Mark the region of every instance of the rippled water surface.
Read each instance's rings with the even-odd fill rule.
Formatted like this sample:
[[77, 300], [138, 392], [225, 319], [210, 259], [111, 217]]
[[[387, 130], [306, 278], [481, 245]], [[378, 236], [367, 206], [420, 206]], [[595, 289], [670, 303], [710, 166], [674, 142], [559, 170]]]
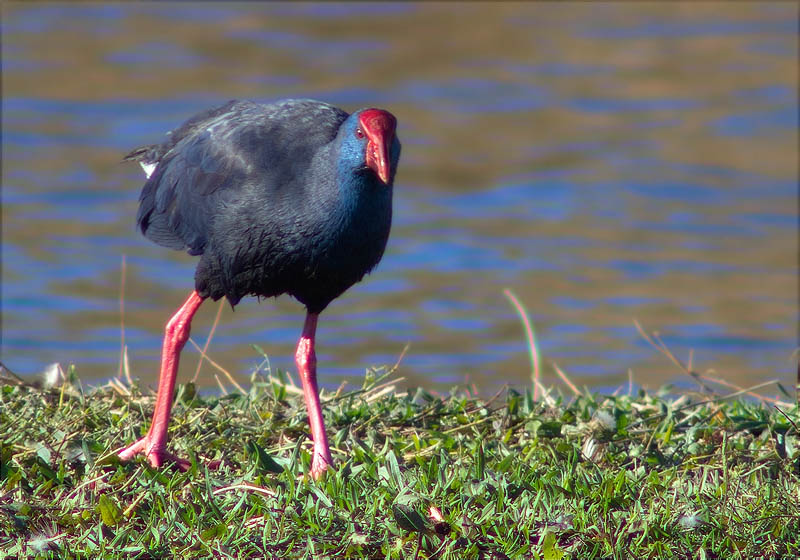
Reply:
[[[133, 374], [154, 385], [163, 324], [193, 287], [193, 257], [150, 244], [133, 229], [142, 176], [137, 166], [119, 162], [131, 148], [156, 141], [195, 112], [233, 98], [313, 97], [353, 110], [363, 106], [382, 106], [397, 115], [404, 149], [395, 189], [395, 222], [386, 255], [374, 273], [331, 305], [321, 317], [318, 348], [322, 384], [358, 383], [366, 366], [393, 364], [408, 343], [399, 371], [412, 384], [440, 390], [468, 381], [487, 393], [506, 383], [524, 387], [530, 370], [521, 324], [502, 291], [510, 287], [529, 308], [545, 360], [545, 383], [555, 383], [554, 361], [579, 384], [609, 389], [627, 382], [629, 369], [641, 386], [690, 382], [638, 335], [632, 320], [660, 333], [668, 348], [695, 367], [743, 386], [775, 378], [792, 385], [792, 353], [797, 345], [797, 118], [797, 4], [791, 3], [670, 4], [534, 3], [364, 4], [2, 3], [2, 361], [23, 374], [35, 374], [49, 362], [76, 363], [83, 380], [99, 383], [117, 374], [121, 342], [120, 309], [121, 258], [126, 257], [124, 333]], [[224, 308], [209, 355], [244, 381], [261, 360], [254, 343], [269, 353], [272, 368], [293, 370], [294, 345], [302, 325], [303, 307], [285, 297]], [[193, 339], [203, 345], [219, 307], [209, 301], [194, 320]], [[199, 355], [187, 346], [180, 379], [192, 376]], [[213, 368], [205, 364], [199, 383], [214, 388]]]

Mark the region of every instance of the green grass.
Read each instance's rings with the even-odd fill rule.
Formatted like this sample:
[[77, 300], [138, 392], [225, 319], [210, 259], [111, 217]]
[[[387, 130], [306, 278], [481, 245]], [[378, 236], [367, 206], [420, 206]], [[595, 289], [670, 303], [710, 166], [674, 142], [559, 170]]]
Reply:
[[456, 393], [440, 398], [424, 391], [398, 392], [372, 375], [361, 390], [323, 395], [325, 417], [337, 467], [316, 483], [308, 478], [310, 444], [302, 396], [290, 385], [258, 376], [246, 394], [198, 396], [190, 383], [179, 387], [170, 432], [170, 449], [194, 462], [190, 472], [151, 468], [142, 460], [120, 465], [112, 451], [145, 433], [155, 400], [135, 388], [107, 387], [83, 391], [76, 379], [52, 391], [8, 384], [0, 387], [0, 557], [65, 558], [475, 558], [490, 559], [513, 558], [794, 558], [800, 556], [800, 409], [784, 404], [779, 408], [751, 400], [645, 394], [606, 396], [591, 394], [533, 402], [532, 394], [508, 390], [487, 401]]

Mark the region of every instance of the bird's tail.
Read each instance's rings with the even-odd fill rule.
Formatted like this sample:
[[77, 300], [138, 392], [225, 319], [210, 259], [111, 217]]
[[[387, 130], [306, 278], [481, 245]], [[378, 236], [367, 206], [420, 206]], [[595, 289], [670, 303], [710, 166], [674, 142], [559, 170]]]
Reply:
[[122, 161], [141, 161], [147, 163], [155, 163], [158, 159], [157, 151], [158, 145], [146, 145], [135, 149], [123, 157]]

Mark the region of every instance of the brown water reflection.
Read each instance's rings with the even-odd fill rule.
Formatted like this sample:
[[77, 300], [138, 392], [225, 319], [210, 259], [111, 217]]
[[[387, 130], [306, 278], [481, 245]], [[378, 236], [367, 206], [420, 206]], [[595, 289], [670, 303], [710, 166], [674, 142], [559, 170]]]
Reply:
[[[554, 360], [580, 384], [610, 388], [625, 382], [631, 367], [638, 382], [651, 387], [683, 378], [637, 336], [632, 319], [658, 331], [683, 359], [692, 348], [696, 366], [742, 384], [778, 377], [791, 383], [790, 354], [797, 345], [797, 5], [787, 3], [675, 4], [528, 3], [394, 4], [57, 4], [5, 2], [3, 6], [3, 360], [29, 374], [51, 361], [76, 362], [84, 379], [102, 380], [115, 373], [120, 340], [118, 303], [121, 254], [128, 256], [125, 325], [134, 374], [154, 384], [161, 326], [192, 285], [193, 258], [149, 244], [132, 230], [141, 175], [118, 160], [130, 148], [153, 141], [194, 112], [234, 97], [265, 100], [293, 96], [321, 98], [351, 109], [366, 105], [386, 106], [399, 117], [404, 150], [396, 193], [396, 219], [387, 256], [374, 274], [327, 310], [320, 325], [320, 369], [327, 385], [357, 380], [365, 366], [392, 363], [408, 341], [411, 345], [401, 370], [411, 383], [441, 389], [468, 380], [489, 391], [500, 383], [526, 384], [528, 364], [521, 328], [501, 289], [512, 287], [532, 313], [547, 363]], [[269, 351], [273, 367], [288, 368], [303, 314], [298, 303], [285, 299], [224, 309], [210, 355], [243, 377], [260, 361], [252, 343]], [[195, 319], [194, 339], [203, 342], [217, 309], [208, 303]], [[182, 379], [192, 375], [195, 356], [183, 362]], [[204, 369], [204, 386], [214, 386], [210, 369]]]

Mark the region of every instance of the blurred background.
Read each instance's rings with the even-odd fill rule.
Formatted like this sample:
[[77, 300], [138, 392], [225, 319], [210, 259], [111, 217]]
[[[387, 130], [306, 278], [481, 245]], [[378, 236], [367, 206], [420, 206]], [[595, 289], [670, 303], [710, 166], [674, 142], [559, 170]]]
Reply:
[[[507, 383], [519, 389], [529, 385], [530, 367], [523, 328], [502, 290], [510, 288], [528, 308], [541, 347], [545, 385], [559, 384], [551, 365], [556, 362], [576, 384], [609, 391], [633, 381], [650, 389], [672, 382], [678, 390], [695, 384], [639, 336], [633, 320], [658, 333], [673, 353], [696, 369], [745, 387], [774, 378], [792, 387], [798, 334], [798, 5], [794, 3], [341, 3], [2, 3], [2, 361], [24, 376], [38, 374], [49, 362], [74, 363], [84, 384], [101, 384], [118, 373], [122, 339], [120, 307], [122, 260], [125, 256], [124, 335], [133, 376], [154, 387], [164, 323], [193, 288], [194, 258], [149, 243], [134, 228], [143, 175], [137, 165], [120, 163], [123, 155], [139, 145], [156, 142], [192, 114], [234, 98], [268, 101], [288, 97], [315, 97], [351, 111], [364, 106], [384, 107], [398, 116], [403, 153], [395, 188], [395, 220], [387, 252], [375, 272], [328, 307], [319, 323], [318, 354], [322, 385], [359, 384], [367, 367], [393, 364], [409, 344], [398, 370], [408, 385], [442, 391], [467, 384], [488, 395]], [[270, 355], [270, 368], [294, 371], [293, 354], [305, 310], [294, 299], [283, 298], [224, 307], [208, 354], [243, 383], [262, 361], [254, 343]], [[192, 338], [203, 346], [219, 307], [208, 301], [194, 320]], [[186, 345], [179, 380], [192, 378], [200, 354]], [[204, 364], [198, 385], [214, 389], [213, 368]]]

